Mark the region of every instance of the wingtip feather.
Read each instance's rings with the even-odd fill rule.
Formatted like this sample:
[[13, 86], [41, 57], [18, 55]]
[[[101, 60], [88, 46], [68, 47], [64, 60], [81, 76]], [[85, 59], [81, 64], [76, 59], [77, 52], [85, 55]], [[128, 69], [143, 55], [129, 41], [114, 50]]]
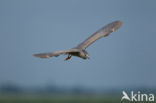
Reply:
[[47, 58], [51, 57], [51, 56], [44, 54], [33, 54], [33, 56], [40, 58]]

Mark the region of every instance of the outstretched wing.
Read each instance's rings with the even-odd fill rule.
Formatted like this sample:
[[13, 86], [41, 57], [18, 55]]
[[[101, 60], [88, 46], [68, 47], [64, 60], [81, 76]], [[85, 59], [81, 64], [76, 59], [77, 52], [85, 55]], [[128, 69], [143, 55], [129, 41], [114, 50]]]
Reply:
[[122, 25], [122, 22], [120, 21], [115, 21], [113, 22], [109, 24], [108, 24], [99, 30], [89, 37], [83, 42], [79, 44], [76, 48], [83, 49], [84, 50], [85, 49], [94, 42], [99, 39], [103, 37], [107, 36], [112, 32], [113, 32], [117, 29]]
[[56, 57], [62, 54], [66, 54], [74, 52], [79, 52], [79, 50], [77, 49], [71, 49], [69, 50], [65, 50], [53, 52], [48, 53], [44, 53], [34, 54], [33, 56], [41, 58], [49, 58], [55, 56]]

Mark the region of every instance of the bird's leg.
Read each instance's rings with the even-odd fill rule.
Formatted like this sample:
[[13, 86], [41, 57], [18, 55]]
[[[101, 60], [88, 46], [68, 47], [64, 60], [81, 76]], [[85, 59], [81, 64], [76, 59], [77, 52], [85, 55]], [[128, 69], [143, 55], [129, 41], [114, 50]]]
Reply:
[[73, 56], [69, 55], [64, 59], [65, 61], [68, 60]]

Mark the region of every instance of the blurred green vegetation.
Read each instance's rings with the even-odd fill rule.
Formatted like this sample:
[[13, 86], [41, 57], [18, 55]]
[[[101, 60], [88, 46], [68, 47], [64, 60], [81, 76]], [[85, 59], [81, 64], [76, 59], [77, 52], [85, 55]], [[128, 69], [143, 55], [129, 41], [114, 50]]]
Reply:
[[6, 94], [8, 95], [0, 95], [0, 103], [115, 103], [120, 102], [120, 98], [122, 97], [115, 95], [110, 96], [104, 95], [35, 95], [25, 94], [19, 95], [21, 94], [14, 95], [8, 94], [10, 95]]
[[[121, 96], [116, 94], [115, 95], [113, 94], [105, 95], [107, 94], [103, 95], [74, 95], [69, 94], [67, 95], [68, 94], [63, 95], [49, 94], [40, 95], [34, 94], [35, 95], [31, 94], [3, 94], [4, 95], [0, 95], [0, 103], [136, 103], [134, 102], [127, 101], [125, 100], [121, 102], [120, 99], [121, 101]], [[142, 102], [136, 102], [139, 103], [144, 103]], [[149, 102], [152, 103], [156, 103], [156, 102]], [[147, 101], [146, 103], [148, 103]]]
[[[116, 88], [118, 89], [111, 89], [106, 91], [102, 90], [97, 90], [80, 87], [64, 88], [66, 87], [61, 88], [56, 86], [49, 86], [41, 88], [24, 88], [14, 85], [6, 84], [8, 85], [4, 85], [0, 86], [0, 103], [130, 103], [129, 101], [125, 100], [121, 102], [121, 99], [123, 95], [122, 92], [125, 89]], [[126, 92], [129, 93], [132, 91], [135, 91], [135, 93], [138, 93], [139, 90], [142, 93], [147, 93], [147, 94], [151, 93], [155, 94], [156, 93], [156, 89], [155, 88], [151, 89], [147, 88], [142, 88], [136, 89], [138, 88], [134, 88], [130, 89], [127, 89]], [[149, 103], [144, 101], [143, 102], [142, 101], [138, 102], [137, 103]], [[154, 102], [149, 102], [152, 103], [156, 103], [156, 101]], [[136, 103], [137, 102], [132, 102], [131, 103], [134, 103]]]

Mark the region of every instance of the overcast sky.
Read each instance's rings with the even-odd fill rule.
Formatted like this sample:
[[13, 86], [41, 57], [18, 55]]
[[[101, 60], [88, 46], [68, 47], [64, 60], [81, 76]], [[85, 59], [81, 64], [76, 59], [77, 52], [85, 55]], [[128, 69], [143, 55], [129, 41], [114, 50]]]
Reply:
[[[7, 83], [15, 83], [24, 86], [43, 86], [52, 84], [62, 86], [83, 86], [93, 88], [125, 87], [135, 87], [139, 86], [156, 87], [155, 77], [156, 79], [156, 0], [0, 0], [0, 85]], [[33, 57], [32, 54], [36, 53], [53, 51], [72, 48], [84, 40], [98, 29], [115, 20], [120, 20], [123, 22], [123, 26], [109, 36], [101, 39], [90, 46], [87, 50], [91, 59], [85, 60], [79, 58], [73, 57], [68, 61], [64, 61], [65, 55], [59, 56], [58, 58], [42, 59]]]

